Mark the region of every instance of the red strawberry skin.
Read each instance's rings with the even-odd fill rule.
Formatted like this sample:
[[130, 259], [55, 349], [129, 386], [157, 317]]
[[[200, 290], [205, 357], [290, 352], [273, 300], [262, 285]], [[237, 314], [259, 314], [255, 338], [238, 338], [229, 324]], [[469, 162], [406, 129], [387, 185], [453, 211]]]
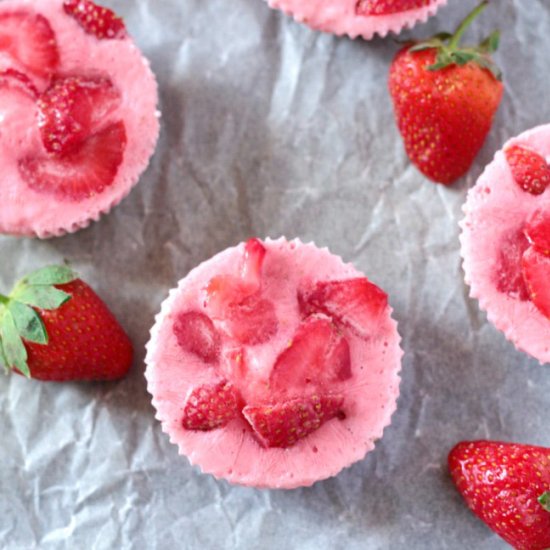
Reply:
[[49, 79], [58, 66], [59, 62], [59, 54], [54, 33], [47, 19], [41, 15], [23, 10], [5, 12], [0, 15], [0, 52], [6, 53], [13, 61], [13, 66], [0, 68], [14, 68], [24, 72], [29, 72], [40, 78]]
[[550, 257], [540, 252], [534, 247], [530, 247], [524, 254], [522, 260], [522, 271], [524, 280], [526, 284], [530, 299], [540, 312], [550, 320]]
[[132, 364], [133, 352], [132, 345], [127, 335], [104, 303], [92, 289], [83, 280], [78, 279], [70, 283], [56, 287], [71, 295], [71, 299], [56, 310], [38, 310], [49, 336], [48, 345], [25, 343], [32, 378], [53, 381], [92, 380], [114, 380], [125, 376]]
[[124, 38], [126, 34], [125, 26], [121, 18], [116, 15], [113, 11], [105, 7], [99, 6], [90, 0], [65, 0], [63, 4], [65, 12], [75, 18], [81, 27], [89, 34], [93, 34], [99, 39], [111, 39]]
[[389, 79], [389, 86], [398, 127], [404, 141], [406, 151], [410, 159], [425, 176], [435, 182], [449, 185], [467, 172], [482, 146], [490, 129], [503, 94], [503, 85], [487, 70], [471, 62], [463, 66], [452, 65], [436, 71], [427, 70], [436, 60], [436, 52], [430, 49], [411, 53], [409, 45], [400, 51], [392, 62]]
[[539, 195], [543, 193], [550, 184], [550, 168], [543, 157], [536, 152], [518, 145], [514, 145], [506, 149], [505, 154], [506, 158], [514, 179], [518, 186], [528, 193], [535, 195]]
[[550, 489], [550, 449], [509, 443], [481, 441], [459, 443], [450, 453], [448, 460], [449, 468], [453, 481], [473, 512], [504, 540], [518, 550], [545, 550], [550, 548], [550, 513], [545, 510], [537, 499]]
[[200, 431], [208, 431], [223, 427], [239, 415], [239, 398], [237, 393], [233, 386], [225, 380], [216, 384], [204, 385], [194, 388], [188, 397], [185, 404], [182, 421], [182, 425], [184, 429]]
[[356, 6], [356, 11], [357, 15], [385, 15], [422, 8], [430, 5], [434, 1], [430, 0], [358, 0]]
[[270, 405], [255, 406], [251, 405], [244, 407], [243, 414], [254, 430], [256, 436], [264, 447], [288, 448], [318, 429], [326, 422], [340, 415], [344, 399], [341, 395], [329, 395], [319, 396], [315, 395], [308, 398], [299, 398]]

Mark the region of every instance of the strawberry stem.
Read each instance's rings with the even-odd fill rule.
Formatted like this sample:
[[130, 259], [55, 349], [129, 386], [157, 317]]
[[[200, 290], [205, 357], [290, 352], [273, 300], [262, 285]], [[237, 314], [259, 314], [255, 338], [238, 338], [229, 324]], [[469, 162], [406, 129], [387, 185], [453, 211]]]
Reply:
[[470, 12], [460, 24], [456, 31], [452, 37], [448, 45], [450, 49], [457, 49], [463, 36], [465, 32], [474, 20], [486, 9], [489, 4], [489, 0], [485, 0], [474, 9]]
[[550, 491], [547, 491], [540, 496], [538, 500], [541, 505], [545, 511], [550, 512]]

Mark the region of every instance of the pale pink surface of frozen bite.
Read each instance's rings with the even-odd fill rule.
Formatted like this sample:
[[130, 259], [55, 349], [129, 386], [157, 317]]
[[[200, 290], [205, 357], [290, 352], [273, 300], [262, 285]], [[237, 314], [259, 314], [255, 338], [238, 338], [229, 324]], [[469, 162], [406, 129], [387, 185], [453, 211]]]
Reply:
[[359, 6], [361, 1], [355, 0], [267, 0], [269, 5], [273, 8], [279, 9], [291, 16], [299, 22], [304, 23], [315, 29], [339, 35], [347, 35], [353, 38], [360, 36], [367, 40], [376, 35], [383, 37], [390, 33], [398, 33], [404, 28], [412, 28], [416, 23], [423, 22], [435, 14], [439, 7], [446, 4], [447, 0], [432, 0], [426, 5], [420, 7], [386, 15], [361, 15]]
[[[350, 344], [351, 374], [345, 381], [334, 383], [334, 392], [344, 396], [343, 415], [325, 422], [315, 431], [288, 448], [265, 448], [260, 444], [249, 424], [241, 414], [224, 427], [209, 431], [192, 431], [181, 426], [185, 399], [195, 387], [217, 381], [222, 377], [230, 378], [248, 404], [270, 400], [269, 380], [278, 357], [288, 348], [304, 318], [297, 296], [299, 290], [316, 281], [338, 281], [365, 277], [350, 264], [344, 264], [340, 258], [313, 245], [282, 239], [263, 241], [266, 252], [262, 272], [262, 296], [274, 304], [278, 323], [278, 331], [264, 343], [245, 346], [246, 370], [231, 377], [231, 373], [223, 359], [218, 367], [210, 363], [212, 346], [200, 357], [181, 348], [175, 335], [174, 324], [179, 315], [188, 312], [205, 313], [204, 289], [216, 275], [237, 273], [245, 248], [244, 243], [219, 253], [190, 272], [169, 295], [156, 319], [148, 346], [146, 378], [162, 428], [192, 464], [198, 465], [202, 471], [238, 484], [264, 488], [292, 488], [310, 485], [315, 482], [335, 475], [343, 468], [364, 457], [389, 424], [399, 393], [399, 374], [402, 354], [396, 322], [391, 318], [391, 307], [385, 302], [377, 321], [360, 336], [356, 328], [342, 327], [341, 332]], [[221, 328], [223, 343], [219, 352], [219, 358], [239, 344]]]
[[487, 167], [473, 188], [469, 191], [467, 201], [463, 209], [466, 217], [461, 222], [461, 250], [466, 283], [471, 286], [470, 295], [478, 300], [481, 308], [487, 312], [488, 319], [520, 350], [532, 355], [542, 363], [550, 363], [550, 320], [541, 313], [530, 299], [524, 287], [520, 271], [517, 276], [511, 276], [518, 267], [518, 260], [530, 244], [524, 234], [526, 222], [536, 211], [550, 211], [550, 192], [547, 188], [542, 195], [533, 195], [523, 190], [515, 181], [504, 152], [513, 145], [519, 145], [536, 152], [550, 162], [550, 125], [543, 125], [528, 131], [508, 141]]
[[[54, 33], [59, 55], [59, 64], [55, 72], [55, 77], [73, 76], [109, 79], [120, 95], [119, 104], [109, 118], [124, 124], [126, 139], [123, 155], [114, 179], [102, 192], [77, 200], [62, 199], [57, 195], [32, 188], [22, 175], [20, 167], [23, 158], [45, 158], [46, 154], [37, 123], [37, 103], [24, 97], [0, 95], [0, 109], [3, 115], [0, 125], [0, 164], [2, 168], [0, 198], [3, 207], [0, 213], [0, 232], [16, 235], [49, 237], [78, 230], [108, 211], [128, 194], [147, 165], [156, 145], [159, 131], [159, 121], [157, 84], [148, 62], [128, 35], [115, 39], [100, 39], [86, 32], [73, 17], [64, 12], [62, 0], [10, 0], [0, 2], [0, 15], [12, 12], [28, 11], [45, 17]], [[41, 94], [47, 89], [48, 84], [30, 74]], [[1, 69], [10, 68], [10, 59], [0, 56]], [[10, 109], [17, 116], [10, 116]]]

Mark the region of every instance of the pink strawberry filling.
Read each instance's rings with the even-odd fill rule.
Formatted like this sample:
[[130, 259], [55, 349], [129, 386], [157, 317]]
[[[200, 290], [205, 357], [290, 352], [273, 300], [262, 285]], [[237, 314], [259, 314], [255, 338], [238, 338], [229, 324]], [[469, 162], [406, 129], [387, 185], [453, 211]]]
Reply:
[[[531, 300], [543, 315], [550, 319], [550, 263], [550, 213], [537, 209], [527, 220], [524, 226], [513, 232], [502, 242], [496, 276], [496, 283], [499, 291], [521, 300]], [[534, 151], [515, 145], [506, 150], [506, 158], [516, 184], [527, 193], [536, 196], [543, 194], [550, 182], [550, 169], [543, 157]]]
[[181, 349], [202, 361], [205, 370], [222, 381], [217, 383], [193, 386], [184, 402], [182, 425], [187, 430], [209, 431], [223, 428], [239, 415], [260, 444], [265, 447], [290, 447], [317, 430], [325, 423], [346, 417], [346, 381], [352, 377], [354, 368], [347, 331], [367, 340], [372, 337], [380, 317], [387, 308], [387, 295], [365, 278], [331, 281], [313, 281], [304, 279], [294, 297], [296, 309], [301, 312], [302, 319], [291, 339], [269, 366], [249, 362], [248, 350], [270, 342], [278, 333], [285, 319], [278, 319], [274, 303], [266, 297], [262, 272], [267, 250], [257, 238], [246, 243], [237, 275], [214, 275], [202, 288], [204, 311], [182, 311], [176, 315], [172, 330]]

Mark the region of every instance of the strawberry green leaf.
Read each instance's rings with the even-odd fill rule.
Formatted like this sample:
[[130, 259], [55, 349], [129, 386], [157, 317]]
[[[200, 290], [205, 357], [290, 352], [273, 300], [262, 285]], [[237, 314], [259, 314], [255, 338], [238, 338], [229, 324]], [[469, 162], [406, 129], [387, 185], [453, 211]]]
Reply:
[[8, 368], [16, 368], [26, 377], [30, 378], [30, 372], [27, 363], [27, 351], [22, 341], [11, 313], [8, 309], [4, 313], [0, 321], [0, 337], [2, 341], [5, 358]]
[[454, 64], [453, 58], [447, 50], [443, 49], [438, 51], [435, 63], [426, 68], [431, 71], [435, 71], [440, 70]]
[[488, 58], [485, 58], [481, 56], [476, 59], [476, 63], [481, 67], [490, 71], [497, 80], [502, 80], [502, 73], [498, 67], [493, 61]]
[[541, 505], [545, 511], [550, 512], [550, 491], [547, 491], [540, 496], [538, 500]]
[[0, 339], [0, 365], [6, 372], [9, 371], [7, 362], [3, 348], [3, 346], [1, 338]]
[[464, 34], [471, 24], [489, 5], [488, 1], [484, 0], [465, 17], [454, 34], [446, 33], [440, 33], [427, 40], [414, 44], [408, 52], [418, 52], [430, 49], [436, 49], [436, 62], [426, 68], [430, 71], [438, 71], [454, 65], [461, 67], [472, 63], [490, 71], [497, 80], [502, 80], [501, 72], [491, 58], [490, 55], [497, 51], [500, 41], [500, 31], [497, 30], [493, 32], [477, 46], [462, 46], [461, 42]]
[[21, 280], [19, 284], [24, 286], [45, 285], [60, 285], [68, 283], [78, 278], [78, 275], [72, 270], [66, 266], [49, 266], [33, 272]]
[[68, 301], [71, 297], [71, 295], [52, 286], [29, 286], [27, 287], [20, 287], [11, 295], [12, 299], [40, 309], [53, 310], [58, 308]]
[[21, 337], [30, 342], [41, 344], [48, 344], [48, 336], [44, 325], [41, 318], [36, 311], [29, 306], [13, 300], [8, 304], [8, 309], [11, 313], [17, 329]]
[[455, 64], [461, 66], [465, 65], [469, 62], [477, 58], [477, 54], [471, 52], [459, 51], [455, 51], [451, 56]]
[[500, 43], [500, 30], [496, 30], [488, 36], [485, 40], [480, 43], [479, 49], [483, 52], [489, 54], [494, 53], [498, 50]]
[[413, 46], [409, 50], [409, 52], [416, 52], [423, 51], [429, 49], [437, 49], [441, 48], [444, 44], [439, 39], [433, 39], [428, 41], [419, 43]]

